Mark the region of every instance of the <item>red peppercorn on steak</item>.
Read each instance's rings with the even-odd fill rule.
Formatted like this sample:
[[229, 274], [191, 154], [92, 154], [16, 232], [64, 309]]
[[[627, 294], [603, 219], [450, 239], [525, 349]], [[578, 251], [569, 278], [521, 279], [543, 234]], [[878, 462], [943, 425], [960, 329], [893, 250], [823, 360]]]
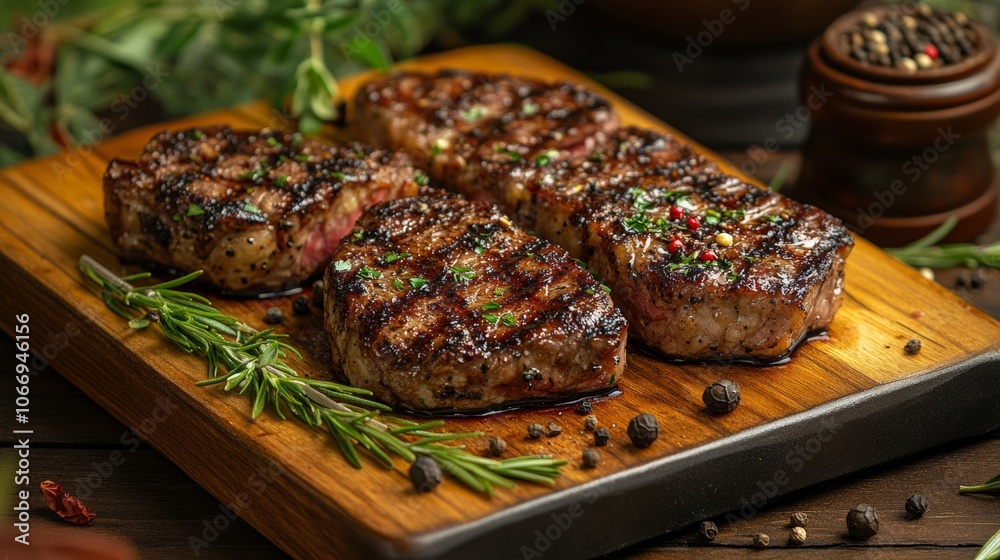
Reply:
[[331, 337], [333, 365], [340, 366], [353, 386], [370, 389], [381, 401], [414, 409], [442, 408], [479, 409], [506, 402], [556, 397], [602, 389], [619, 379], [624, 368], [627, 324], [600, 284], [562, 248], [524, 232], [491, 205], [453, 196], [413, 197], [380, 203], [368, 209], [338, 249], [325, 275], [325, 326]]
[[827, 327], [842, 302], [844, 263], [854, 240], [839, 221], [820, 210], [723, 174], [715, 165], [669, 135], [631, 128], [617, 129], [618, 118], [600, 96], [581, 87], [563, 83], [550, 85], [518, 78], [445, 71], [437, 75], [403, 74], [377, 78], [358, 92], [351, 119], [360, 136], [384, 148], [403, 148], [426, 164], [432, 178], [455, 191], [495, 201], [522, 226], [567, 249], [606, 281], [636, 337], [667, 356], [686, 359], [778, 359], [810, 332]]
[[205, 270], [201, 279], [227, 292], [250, 294], [283, 290], [297, 286], [322, 269], [364, 208], [377, 201], [418, 194], [418, 176], [404, 154], [375, 150], [359, 145], [332, 146], [294, 134], [267, 131], [238, 131], [220, 127], [161, 132], [148, 143], [138, 161], [112, 160], [104, 176], [105, 212], [113, 239], [126, 257], [154, 263], [182, 271]]

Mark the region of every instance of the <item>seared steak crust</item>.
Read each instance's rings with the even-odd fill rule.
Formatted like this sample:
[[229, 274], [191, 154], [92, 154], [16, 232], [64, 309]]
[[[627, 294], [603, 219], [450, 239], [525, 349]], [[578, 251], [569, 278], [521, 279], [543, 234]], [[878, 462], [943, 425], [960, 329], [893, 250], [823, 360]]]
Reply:
[[[480, 143], [478, 151], [465, 151], [457, 186], [447, 180], [456, 176], [431, 164], [432, 176], [460, 191], [494, 200], [522, 226], [565, 248], [607, 282], [635, 337], [669, 357], [689, 359], [737, 359], [772, 360], [784, 356], [806, 333], [827, 327], [842, 302], [844, 262], [854, 242], [842, 223], [817, 208], [797, 203], [777, 193], [760, 189], [721, 172], [718, 167], [672, 136], [629, 127], [615, 131], [580, 129], [574, 144], [587, 150], [538, 150], [532, 142], [521, 146], [516, 138], [506, 138], [501, 155], [519, 154], [515, 157], [480, 157], [491, 152]], [[363, 94], [356, 99], [358, 121], [381, 146], [410, 148], [428, 127], [421, 113], [400, 97], [376, 119], [369, 119], [371, 98]], [[383, 125], [395, 116], [410, 120], [406, 139]], [[378, 100], [403, 87], [389, 77], [377, 81]], [[498, 116], [509, 128], [517, 128], [518, 112]], [[451, 75], [422, 77], [421, 81], [451, 83]], [[451, 108], [438, 107], [436, 111], [447, 113]], [[409, 74], [399, 81], [418, 79]], [[475, 101], [461, 97], [465, 105]]]
[[429, 169], [442, 185], [473, 197], [482, 190], [480, 167], [490, 162], [528, 161], [551, 151], [566, 156], [589, 153], [604, 136], [618, 127], [618, 117], [606, 100], [590, 90], [569, 82], [552, 84], [504, 75], [493, 76], [461, 71], [446, 71], [434, 76], [417, 73], [403, 73], [376, 79], [359, 89], [351, 118], [359, 139], [380, 146], [395, 146], [406, 150], [419, 166]]
[[370, 389], [384, 402], [414, 409], [442, 408], [479, 409], [505, 402], [554, 397], [600, 389], [614, 383], [622, 374], [627, 324], [599, 283], [563, 250], [516, 227], [492, 205], [448, 196], [407, 198], [377, 204], [365, 212], [337, 252], [325, 276], [326, 327], [331, 336], [333, 363], [340, 366], [354, 386]]
[[232, 293], [259, 293], [287, 289], [303, 283], [327, 262], [343, 236], [366, 205], [380, 200], [416, 194], [420, 188], [408, 158], [402, 154], [368, 148], [361, 145], [332, 146], [296, 135], [269, 131], [234, 131], [227, 126], [162, 132], [148, 143], [138, 161], [112, 160], [104, 176], [105, 212], [113, 238], [126, 257], [148, 261], [182, 271], [204, 269], [203, 280]]

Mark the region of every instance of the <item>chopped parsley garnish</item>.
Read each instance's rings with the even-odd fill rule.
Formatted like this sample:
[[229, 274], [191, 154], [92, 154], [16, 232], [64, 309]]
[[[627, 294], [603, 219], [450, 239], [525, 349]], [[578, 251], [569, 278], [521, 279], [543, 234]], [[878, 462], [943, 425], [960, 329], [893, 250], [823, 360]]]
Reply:
[[406, 252], [402, 253], [390, 252], [385, 255], [385, 263], [389, 264], [393, 263], [399, 260], [411, 257], [411, 254]]
[[334, 262], [334, 270], [337, 272], [344, 272], [349, 271], [352, 267], [351, 263], [346, 260], [338, 260]]
[[517, 152], [504, 147], [502, 144], [498, 143], [494, 145], [494, 152], [499, 154], [503, 154], [507, 155], [510, 162], [519, 162], [522, 156]]
[[745, 210], [741, 208], [736, 208], [738, 209], [725, 210], [724, 214], [726, 218], [735, 221], [739, 221], [745, 218]]
[[366, 265], [359, 270], [357, 275], [359, 278], [370, 279], [377, 279], [381, 277], [381, 272]]
[[502, 296], [503, 295], [508, 291], [510, 290], [510, 287], [498, 287], [493, 290], [493, 294], [498, 297]]
[[498, 309], [502, 306], [500, 304], [496, 302], [491, 301], [482, 305], [482, 310], [485, 311], [489, 311]]
[[238, 180], [244, 180], [249, 179], [252, 181], [256, 181], [263, 177], [266, 173], [265, 169], [257, 168], [252, 170], [243, 172], [237, 175]]
[[294, 160], [301, 163], [303, 162], [307, 162], [308, 161], [310, 156], [307, 154], [301, 154], [294, 156]]
[[335, 180], [342, 182], [346, 179], [346, 177], [344, 173], [340, 172], [333, 172], [331, 174]]
[[637, 210], [644, 211], [651, 209], [654, 205], [653, 201], [649, 199], [647, 194], [641, 187], [633, 187], [629, 192], [633, 199], [633, 205]]
[[429, 179], [427, 175], [421, 171], [416, 171], [414, 174], [414, 179], [417, 184], [421, 186], [425, 186], [429, 184]]
[[540, 107], [538, 104], [529, 101], [525, 101], [522, 105], [521, 109], [522, 113], [529, 116], [533, 115], [539, 111]]
[[474, 250], [477, 254], [483, 254], [487, 248], [492, 242], [493, 231], [484, 232], [478, 233], [478, 237], [477, 244]]
[[589, 295], [593, 295], [595, 294], [595, 290], [592, 288], [587, 288], [586, 293]]
[[288, 177], [286, 176], [280, 176], [275, 179], [275, 185], [279, 187], [284, 187], [288, 182]]
[[181, 220], [181, 217], [179, 213], [173, 215], [172, 218], [173, 221], [177, 222]]
[[292, 147], [296, 147], [301, 144], [303, 137], [298, 133], [294, 133], [293, 136], [291, 144]]
[[414, 277], [409, 279], [410, 285], [415, 289], [419, 289], [423, 287], [428, 282], [424, 279], [419, 277]]
[[398, 278], [393, 280], [394, 289], [399, 290], [403, 289], [403, 285]]
[[779, 222], [783, 220], [782, 216], [778, 215], [769, 215], [765, 218], [769, 221], [773, 223]]
[[509, 312], [502, 314], [501, 319], [504, 324], [509, 327], [513, 327], [517, 326], [517, 321], [514, 315]]
[[486, 112], [486, 108], [481, 105], [476, 105], [462, 113], [462, 117], [464, 121], [468, 122], [472, 122], [477, 121], [483, 117]]
[[354, 238], [359, 240], [363, 238], [364, 232], [363, 230], [358, 230], [360, 231], [357, 231], [352, 234]]
[[712, 209], [708, 209], [706, 212], [705, 223], [709, 225], [715, 225], [721, 222], [722, 214], [716, 210]]
[[650, 227], [651, 223], [649, 219], [643, 212], [640, 212], [627, 219], [624, 222], [626, 230], [631, 233], [645, 233]]
[[604, 284], [601, 284], [601, 288], [606, 294], [610, 294], [611, 292], [611, 288]]
[[439, 154], [445, 142], [442, 138], [435, 141], [432, 147], [432, 155], [436, 156]]
[[203, 139], [204, 137], [204, 133], [199, 129], [196, 129], [192, 130], [191, 135], [194, 139], [199, 140]]
[[190, 204], [187, 209], [186, 213], [188, 217], [193, 217], [203, 215], [205, 212], [203, 208], [196, 204]]
[[730, 273], [727, 275], [727, 279], [731, 282], [733, 282], [739, 279], [739, 275], [735, 273]]
[[549, 150], [535, 157], [535, 164], [540, 166], [544, 166], [549, 164], [552, 160], [558, 157], [559, 153], [555, 150]]
[[499, 320], [499, 318], [497, 315], [489, 313], [484, 313], [482, 316], [485, 320], [491, 324], [497, 324]]
[[463, 266], [456, 265], [449, 268], [450, 272], [452, 273], [453, 277], [456, 282], [469, 282], [475, 275], [475, 274], [472, 268]]
[[262, 212], [257, 206], [250, 202], [248, 202], [244, 205], [243, 209], [248, 212], [256, 214], [261, 214]]
[[586, 270], [587, 269], [589, 268], [589, 265], [584, 261], [580, 259], [576, 258], [574, 258], [574, 259], [579, 266]]
[[274, 137], [268, 137], [266, 141], [272, 147], [276, 147], [281, 146], [281, 142], [279, 141]]

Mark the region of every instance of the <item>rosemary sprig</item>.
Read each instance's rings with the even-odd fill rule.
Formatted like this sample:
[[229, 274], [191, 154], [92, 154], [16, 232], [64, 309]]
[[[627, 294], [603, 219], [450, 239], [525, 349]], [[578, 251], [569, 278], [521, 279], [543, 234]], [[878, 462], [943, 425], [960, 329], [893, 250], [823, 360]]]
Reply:
[[952, 216], [925, 237], [901, 248], [889, 248], [885, 250], [898, 259], [914, 267], [947, 268], [958, 266], [1000, 268], [1000, 241], [983, 247], [968, 243], [936, 245], [942, 240], [954, 229], [958, 222], [957, 216]]
[[990, 540], [985, 543], [973, 560], [1000, 560], [1000, 532], [997, 532]]
[[144, 329], [155, 323], [168, 338], [184, 351], [205, 357], [208, 363], [208, 379], [198, 382], [200, 386], [221, 385], [225, 391], [237, 389], [252, 402], [251, 417], [255, 419], [270, 405], [279, 418], [286, 419], [285, 410], [309, 426], [328, 430], [347, 462], [357, 468], [363, 467], [359, 451], [366, 452], [386, 468], [394, 468], [393, 456], [413, 463], [418, 455], [429, 455], [457, 479], [471, 488], [492, 496], [496, 487], [509, 488], [518, 480], [552, 486], [566, 462], [547, 455], [534, 455], [498, 460], [478, 456], [451, 442], [483, 436], [481, 432], [452, 433], [435, 431], [445, 423], [440, 420], [419, 423], [388, 415], [392, 408], [370, 399], [370, 391], [332, 382], [301, 377], [285, 360], [291, 355], [301, 358], [299, 352], [286, 342], [287, 335], [275, 333], [272, 329], [259, 331], [214, 308], [208, 299], [198, 294], [175, 290], [199, 277], [201, 271], [151, 286], [135, 287], [130, 282], [150, 277], [149, 272], [120, 277], [84, 254], [79, 261], [82, 272], [101, 287], [101, 294], [107, 306], [127, 320], [133, 329]]
[[991, 493], [1000, 494], [1000, 474], [982, 484], [969, 486], [959, 486], [959, 492], [964, 494]]

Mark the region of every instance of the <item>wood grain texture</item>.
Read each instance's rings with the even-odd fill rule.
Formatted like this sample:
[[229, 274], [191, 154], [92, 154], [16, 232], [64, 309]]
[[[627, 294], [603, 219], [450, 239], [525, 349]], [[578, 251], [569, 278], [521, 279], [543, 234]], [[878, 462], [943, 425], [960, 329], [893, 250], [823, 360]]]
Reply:
[[[406, 480], [404, 465], [389, 471], [369, 462], [363, 471], [352, 470], [337, 454], [327, 437], [266, 415], [254, 422], [248, 419], [249, 402], [193, 386], [205, 376], [202, 361], [174, 350], [159, 336], [133, 332], [101, 303], [76, 270], [77, 257], [83, 252], [114, 268], [120, 268], [104, 222], [99, 178], [111, 157], [135, 157], [152, 133], [166, 127], [226, 123], [238, 128], [281, 124], [263, 103], [251, 105], [132, 132], [91, 148], [23, 164], [0, 173], [0, 195], [6, 203], [0, 231], [0, 309], [6, 314], [31, 311], [33, 333], [62, 333], [73, 320], [85, 331], [49, 360], [55, 368], [119, 419], [132, 426], [154, 417], [157, 405], [173, 410], [150, 437], [150, 442], [222, 501], [233, 503], [259, 469], [280, 465], [281, 473], [244, 511], [244, 518], [295, 557], [318, 557], [335, 551], [342, 557], [433, 555], [446, 552], [441, 539], [473, 526], [468, 538], [479, 538], [507, 512], [527, 512], [542, 502], [534, 500], [600, 479], [636, 473], [667, 458], [790, 417], [862, 391], [956, 366], [973, 357], [997, 360], [1000, 349], [1000, 324], [861, 239], [847, 263], [847, 299], [830, 330], [829, 340], [805, 345], [789, 364], [766, 367], [667, 364], [633, 349], [622, 396], [595, 405], [595, 413], [612, 431], [612, 444], [602, 450], [600, 468], [584, 471], [577, 462], [590, 437], [581, 430], [582, 419], [568, 410], [530, 411], [451, 422], [454, 430], [479, 430], [507, 438], [511, 453], [552, 453], [573, 461], [554, 490], [525, 484], [489, 500], [450, 483], [431, 495], [415, 496]], [[536, 53], [514, 46], [470, 48], [414, 61], [408, 65], [426, 69], [453, 67], [587, 81], [584, 77]], [[309, 353], [300, 371], [312, 376], [328, 376], [319, 316], [297, 317], [290, 316], [284, 326]], [[742, 385], [744, 401], [736, 413], [717, 419], [703, 411], [699, 398], [705, 385], [723, 376]], [[637, 411], [656, 413], [664, 429], [657, 444], [640, 452], [628, 444], [624, 426]], [[264, 309], [275, 302], [215, 298], [220, 308], [261, 328]], [[526, 424], [556, 420], [564, 426], [563, 436], [530, 442], [523, 434]], [[674, 132], [606, 91], [620, 111], [624, 121]], [[902, 345], [915, 336], [923, 340], [923, 351], [914, 357], [903, 354]], [[348, 98], [362, 76], [341, 83]], [[289, 299], [277, 302], [288, 310]]]

